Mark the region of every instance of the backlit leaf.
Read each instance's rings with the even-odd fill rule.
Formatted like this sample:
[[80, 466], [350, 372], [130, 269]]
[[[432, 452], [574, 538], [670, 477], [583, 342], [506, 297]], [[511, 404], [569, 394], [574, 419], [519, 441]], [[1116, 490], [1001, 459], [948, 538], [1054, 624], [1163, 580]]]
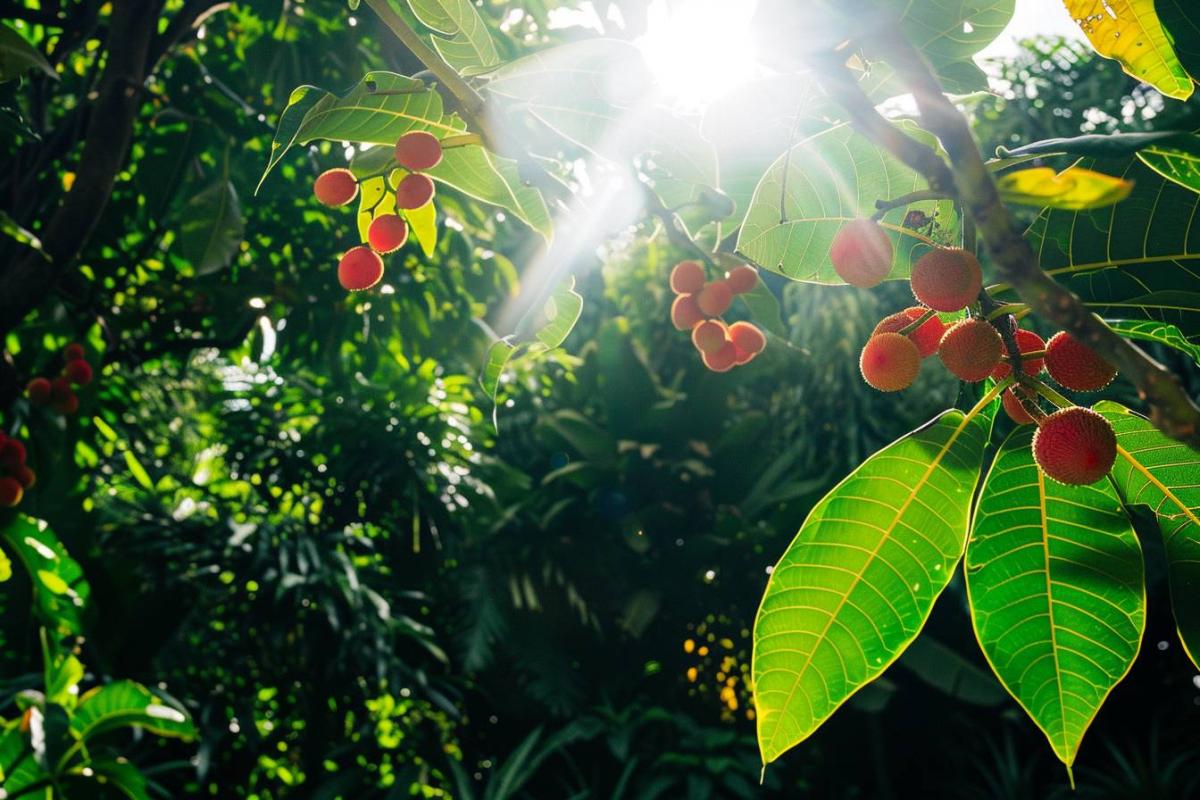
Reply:
[[90, 595], [90, 587], [79, 564], [68, 554], [59, 539], [45, 523], [20, 515], [13, 518], [0, 533], [0, 541], [17, 557], [32, 578], [35, 607], [44, 625], [62, 636], [82, 634], [81, 615]]
[[191, 264], [198, 275], [206, 275], [222, 270], [231, 263], [243, 240], [245, 223], [239, 206], [237, 194], [231, 182], [222, 178], [190, 199], [183, 210], [175, 254]]
[[1124, 337], [1144, 341], [1157, 343], [1180, 350], [1200, 364], [1200, 346], [1190, 341], [1173, 325], [1152, 321], [1120, 320], [1107, 320], [1108, 326]]
[[85, 740], [110, 730], [137, 725], [159, 735], [191, 739], [196, 736], [195, 726], [184, 708], [156, 696], [144, 686], [132, 681], [123, 680], [106, 684], [88, 691], [79, 698], [78, 705], [70, 723], [72, 731], [80, 738]]
[[40, 51], [15, 30], [6, 24], [0, 24], [0, 82], [5, 82], [17, 78], [30, 69], [34, 69], [57, 80], [58, 75]]
[[1057, 173], [1050, 167], [1036, 167], [1019, 170], [1005, 174], [997, 179], [997, 188], [1004, 201], [1049, 208], [1077, 210], [1099, 208], [1114, 204], [1124, 199], [1132, 189], [1132, 184], [1128, 181], [1078, 166], [1074, 166]]
[[582, 312], [583, 298], [574, 289], [575, 278], [571, 277], [546, 301], [544, 313], [547, 323], [534, 334], [541, 347], [547, 350], [554, 349], [563, 343], [577, 322]]
[[475, 6], [468, 0], [408, 0], [410, 8], [421, 23], [446, 36], [432, 36], [433, 46], [446, 62], [463, 74], [475, 74], [499, 65], [499, 58], [494, 41]]
[[1141, 161], [1161, 176], [1195, 192], [1200, 192], [1200, 135], [1192, 134], [1183, 134], [1149, 145], [1139, 150], [1136, 155]]
[[1064, 0], [1067, 9], [1098, 53], [1119, 62], [1126, 73], [1139, 80], [1151, 85], [1164, 95], [1181, 100], [1189, 99], [1193, 90], [1192, 80], [1175, 54], [1170, 38], [1160, 22], [1153, 0]]

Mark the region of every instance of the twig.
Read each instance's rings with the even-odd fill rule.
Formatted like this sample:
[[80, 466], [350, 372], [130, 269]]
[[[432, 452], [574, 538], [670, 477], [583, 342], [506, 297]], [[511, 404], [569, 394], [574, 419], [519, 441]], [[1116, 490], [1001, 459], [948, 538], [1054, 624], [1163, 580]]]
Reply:
[[932, 189], [925, 189], [912, 192], [887, 200], [877, 199], [875, 203], [876, 211], [872, 218], [878, 221], [889, 211], [922, 201], [947, 199], [948, 195], [943, 192]]
[[692, 252], [711, 269], [716, 269], [715, 263], [709, 253], [692, 239], [682, 227], [679, 218], [673, 210], [666, 207], [652, 188], [642, 181], [641, 185], [647, 212], [660, 221], [672, 243], [685, 250]]

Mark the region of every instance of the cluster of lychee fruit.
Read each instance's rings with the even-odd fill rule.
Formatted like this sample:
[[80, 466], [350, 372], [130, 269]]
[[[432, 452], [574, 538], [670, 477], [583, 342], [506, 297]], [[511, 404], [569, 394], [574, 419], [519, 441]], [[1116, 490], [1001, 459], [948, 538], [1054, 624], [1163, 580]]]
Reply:
[[730, 308], [734, 296], [751, 291], [758, 283], [758, 272], [749, 265], [739, 265], [726, 272], [724, 278], [708, 281], [703, 264], [692, 260], [678, 262], [672, 269], [669, 280], [670, 287], [676, 296], [671, 308], [672, 323], [679, 331], [690, 331], [693, 343], [706, 367], [715, 372], [724, 372], [753, 360], [765, 347], [766, 341], [763, 332], [751, 322], [739, 321], [727, 325], [722, 317]]
[[[886, 393], [904, 389], [914, 384], [924, 359], [936, 353], [947, 369], [961, 380], [974, 383], [990, 377], [999, 382], [1010, 378], [1018, 361], [1017, 380], [1003, 392], [1002, 406], [1015, 423], [1039, 425], [1033, 441], [1034, 458], [1046, 475], [1065, 484], [1086, 485], [1101, 479], [1111, 468], [1116, 456], [1116, 440], [1111, 425], [1099, 413], [1080, 407], [1067, 407], [1047, 415], [1039, 405], [1038, 376], [1044, 369], [1055, 382], [1069, 390], [1087, 392], [1103, 388], [1114, 379], [1117, 370], [1093, 350], [1064, 331], [1056, 333], [1048, 342], [1032, 330], [1022, 329], [1010, 314], [991, 320], [972, 315], [951, 324], [944, 323], [938, 314], [960, 312], [976, 303], [982, 288], [982, 269], [974, 254], [959, 248], [937, 248], [922, 256], [912, 267], [910, 284], [918, 305], [886, 317], [876, 327], [860, 354], [860, 369], [866, 383]], [[845, 225], [835, 237], [829, 254], [836, 273], [849, 284], [866, 288], [877, 285], [892, 271], [893, 247], [885, 230], [871, 219], [859, 219]]]
[[83, 346], [78, 343], [70, 343], [63, 350], [64, 365], [59, 376], [52, 379], [45, 377], [35, 377], [26, 385], [26, 395], [32, 405], [39, 406], [48, 406], [58, 413], [67, 416], [75, 414], [78, 410], [79, 399], [75, 389], [89, 385], [93, 378], [93, 370], [86, 358]]
[[[407, 172], [395, 186], [395, 212], [377, 215], [368, 226], [366, 244], [351, 248], [341, 257], [338, 267], [338, 281], [347, 291], [362, 291], [374, 287], [383, 278], [384, 266], [381, 256], [395, 252], [407, 242], [409, 231], [408, 223], [400, 212], [422, 208], [434, 199], [435, 183], [424, 172], [438, 165], [443, 157], [441, 143], [433, 134], [423, 131], [411, 131], [400, 136], [395, 145], [395, 161]], [[330, 207], [346, 206], [355, 199], [359, 191], [359, 180], [350, 169], [336, 168], [321, 173], [313, 184], [314, 194], [319, 202]]]
[[26, 465], [27, 452], [24, 444], [18, 439], [0, 432], [0, 507], [14, 507], [20, 503], [23, 498], [25, 490], [32, 487], [36, 481], [36, 473]]

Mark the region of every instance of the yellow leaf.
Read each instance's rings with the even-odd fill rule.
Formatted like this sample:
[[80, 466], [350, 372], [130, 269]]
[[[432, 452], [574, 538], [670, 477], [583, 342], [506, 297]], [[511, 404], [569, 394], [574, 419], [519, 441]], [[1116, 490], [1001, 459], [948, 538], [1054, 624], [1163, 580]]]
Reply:
[[1114, 204], [1126, 198], [1132, 189], [1133, 182], [1080, 167], [1071, 167], [1057, 174], [1050, 167], [1036, 167], [1012, 172], [998, 179], [997, 186], [1003, 200], [1021, 204], [1069, 210], [1094, 209]]
[[1154, 0], [1063, 0], [1066, 8], [1099, 54], [1118, 61], [1129, 75], [1151, 85], [1166, 96], [1181, 100], [1189, 99], [1193, 91], [1193, 82], [1175, 54], [1170, 37], [1162, 25], [1154, 8]]

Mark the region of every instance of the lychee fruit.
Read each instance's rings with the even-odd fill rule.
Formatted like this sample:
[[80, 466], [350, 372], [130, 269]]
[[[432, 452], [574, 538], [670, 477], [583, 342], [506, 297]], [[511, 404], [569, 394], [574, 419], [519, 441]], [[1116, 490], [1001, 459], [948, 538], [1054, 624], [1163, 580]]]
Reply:
[[670, 289], [677, 294], [693, 294], [699, 292], [705, 284], [705, 273], [703, 267], [698, 261], [686, 260], [678, 263], [672, 269], [669, 280]]
[[51, 382], [51, 387], [50, 398], [53, 403], [59, 403], [64, 401], [74, 394], [69, 380], [63, 376], [55, 379]]
[[78, 360], [85, 359], [86, 355], [83, 346], [79, 343], [73, 342], [65, 346], [63, 353], [64, 361], [67, 362]]
[[702, 313], [709, 317], [719, 316], [729, 309], [732, 301], [732, 292], [728, 284], [724, 280], [719, 280], [708, 283], [696, 294], [697, 304]]
[[75, 359], [68, 362], [64, 368], [63, 375], [73, 384], [80, 386], [86, 386], [93, 380], [93, 372], [91, 366], [86, 360], [80, 359]]
[[349, 169], [341, 168], [326, 170], [318, 176], [313, 185], [314, 193], [319, 202], [327, 206], [334, 207], [347, 205], [356, 197], [358, 190], [358, 182], [354, 175]]
[[735, 345], [735, 365], [740, 366], [750, 362], [757, 356], [757, 354], [741, 349]]
[[671, 311], [671, 320], [676, 329], [682, 331], [690, 330], [705, 318], [697, 304], [695, 295], [685, 294], [677, 297], [672, 304]]
[[[936, 352], [941, 339], [947, 327], [935, 314], [907, 335], [917, 346], [922, 358], [927, 357]], [[913, 323], [929, 310], [917, 305], [886, 317], [877, 325], [872, 335], [888, 332], [899, 332]]]
[[23, 497], [24, 489], [21, 484], [17, 479], [10, 477], [0, 478], [0, 506], [9, 508], [17, 506], [21, 501]]
[[937, 311], [950, 312], [961, 310], [975, 301], [982, 287], [982, 272], [980, 264], [974, 255], [959, 248], [938, 248], [922, 256], [913, 267], [910, 280], [913, 293], [919, 302]]
[[702, 361], [709, 369], [715, 372], [725, 372], [731, 369], [736, 364], [737, 354], [737, 350], [735, 346], [732, 342], [728, 341], [715, 352], [702, 354]]
[[905, 336], [892, 332], [888, 332], [871, 337], [863, 348], [860, 358], [860, 371], [865, 381], [874, 388], [886, 392], [899, 391], [912, 385], [920, 371], [921, 357], [916, 345]]
[[758, 282], [758, 273], [756, 269], [748, 265], [739, 265], [728, 271], [725, 280], [734, 295], [744, 294], [754, 289]]
[[60, 414], [67, 416], [73, 415], [78, 411], [79, 405], [79, 400], [77, 395], [73, 391], [63, 399], [54, 401], [52, 406], [54, 410]]
[[1058, 410], [1041, 421], [1033, 440], [1033, 454], [1038, 465], [1048, 477], [1065, 484], [1076, 485], [1089, 485], [1103, 478], [1111, 469], [1115, 460], [1117, 443], [1112, 426], [1102, 415], [1089, 409], [1076, 406]]
[[938, 352], [942, 361], [949, 371], [963, 381], [976, 382], [984, 380], [998, 364], [1004, 347], [1002, 338], [992, 325], [978, 318], [970, 318], [955, 324], [948, 329], [940, 342]]
[[715, 353], [719, 350], [729, 341], [725, 326], [716, 320], [704, 320], [692, 329], [692, 340], [697, 350], [704, 354], [710, 354]]
[[441, 162], [443, 155], [443, 151], [439, 140], [431, 133], [424, 131], [411, 131], [400, 136], [395, 145], [395, 157], [397, 162], [407, 170], [416, 171], [431, 169]]
[[730, 326], [728, 333], [729, 338], [739, 350], [751, 356], [758, 354], [765, 348], [766, 340], [762, 331], [755, 324], [745, 321], [737, 321]]
[[1002, 399], [1002, 407], [1010, 418], [1018, 425], [1029, 424], [1035, 422], [1034, 418], [1031, 416], [1015, 393], [1013, 388], [1010, 388], [1004, 392]]
[[894, 251], [892, 243], [886, 231], [874, 220], [864, 218], [851, 221], [842, 226], [835, 235], [830, 248], [830, 259], [836, 272], [847, 284], [862, 288], [871, 288], [883, 281], [891, 271]]
[[36, 483], [36, 473], [26, 465], [22, 464], [13, 471], [13, 475], [21, 484], [24, 489], [31, 489]]
[[375, 218], [368, 227], [368, 241], [371, 247], [380, 254], [387, 254], [396, 251], [406, 243], [409, 231], [406, 221], [398, 215], [392, 214], [386, 214]]
[[1076, 391], [1095, 391], [1109, 384], [1116, 375], [1117, 370], [1092, 349], [1081, 343], [1064, 330], [1052, 336], [1046, 346], [1045, 366], [1051, 377], [1065, 388]]
[[[1023, 354], [1045, 350], [1046, 344], [1040, 335], [1032, 331], [1024, 329], [1017, 329], [1014, 334], [1019, 351]], [[1002, 355], [1002, 359], [990, 375], [995, 379], [1001, 380], [1007, 377], [1011, 372], [1011, 366], [1008, 360], [1007, 344]], [[1022, 358], [1022, 370], [1025, 375], [1036, 376], [1044, 367], [1044, 358], [1023, 359]]]
[[396, 204], [399, 209], [412, 210], [423, 207], [432, 200], [435, 194], [435, 184], [428, 176], [412, 173], [403, 177], [396, 188]]
[[26, 448], [20, 440], [10, 438], [0, 445], [0, 466], [10, 470], [18, 468], [25, 463], [26, 457]]
[[48, 404], [51, 399], [51, 383], [46, 377], [36, 377], [29, 381], [26, 387], [26, 394], [30, 402], [35, 405], [40, 406]]
[[374, 286], [381, 280], [384, 270], [382, 259], [368, 247], [358, 246], [347, 251], [340, 260], [338, 266], [338, 280], [342, 287], [349, 291], [360, 291], [368, 289]]

